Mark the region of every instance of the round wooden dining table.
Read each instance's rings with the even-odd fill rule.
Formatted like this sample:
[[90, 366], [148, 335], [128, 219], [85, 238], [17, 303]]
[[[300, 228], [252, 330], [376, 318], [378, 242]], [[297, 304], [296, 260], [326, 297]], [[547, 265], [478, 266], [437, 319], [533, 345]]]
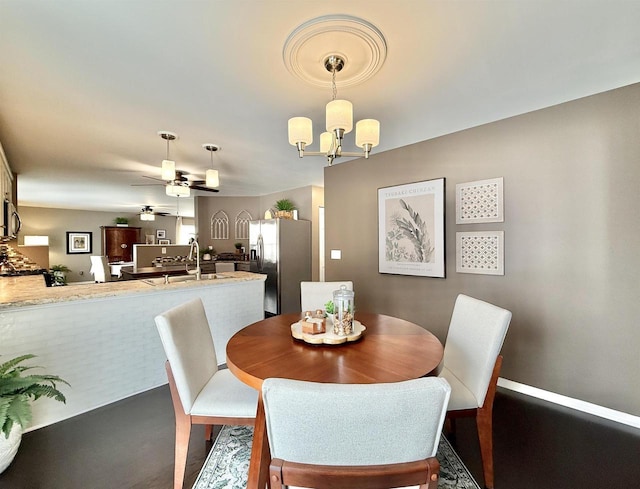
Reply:
[[394, 317], [372, 313], [356, 312], [356, 318], [366, 328], [361, 338], [356, 341], [335, 345], [312, 345], [292, 337], [291, 326], [303, 317], [300, 313], [279, 315], [253, 323], [236, 333], [227, 344], [227, 366], [239, 379], [259, 391], [247, 489], [264, 489], [268, 477], [270, 456], [261, 391], [263, 379], [274, 377], [325, 383], [351, 383], [356, 384], [398, 382], [435, 374], [443, 356], [443, 345], [434, 335], [416, 324]]

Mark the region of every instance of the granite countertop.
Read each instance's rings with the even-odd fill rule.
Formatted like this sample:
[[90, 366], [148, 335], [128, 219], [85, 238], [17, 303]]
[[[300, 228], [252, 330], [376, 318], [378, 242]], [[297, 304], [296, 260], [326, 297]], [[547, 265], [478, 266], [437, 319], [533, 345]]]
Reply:
[[[46, 287], [42, 275], [5, 277], [0, 277], [0, 310], [9, 308], [72, 301], [86, 299], [110, 297], [135, 293], [143, 293], [172, 289], [211, 286], [266, 279], [265, 275], [255, 273], [235, 271], [217, 275], [223, 278], [197, 280], [189, 280], [164, 284], [162, 280], [139, 280], [117, 281], [102, 283], [71, 283], [66, 286]], [[210, 275], [202, 275], [206, 277]]]

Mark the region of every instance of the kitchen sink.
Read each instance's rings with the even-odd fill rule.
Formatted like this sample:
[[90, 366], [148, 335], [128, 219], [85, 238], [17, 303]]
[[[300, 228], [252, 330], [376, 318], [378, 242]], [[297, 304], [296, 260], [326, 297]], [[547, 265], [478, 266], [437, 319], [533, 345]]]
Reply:
[[[155, 277], [146, 279], [142, 279], [142, 281], [148, 284], [153, 285], [160, 285], [183, 282], [188, 281], [196, 281], [196, 277], [195, 274], [190, 274], [188, 275], [180, 275], [164, 277]], [[201, 281], [206, 281], [210, 280], [230, 278], [228, 275], [213, 273], [209, 274], [201, 274]]]

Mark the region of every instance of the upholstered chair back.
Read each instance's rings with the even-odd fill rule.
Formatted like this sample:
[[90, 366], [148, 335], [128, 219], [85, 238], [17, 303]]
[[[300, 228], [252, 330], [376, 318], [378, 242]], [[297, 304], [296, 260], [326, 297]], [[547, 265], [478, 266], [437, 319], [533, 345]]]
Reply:
[[204, 386], [218, 369], [214, 344], [203, 304], [199, 297], [181, 305], [175, 307], [157, 316], [155, 322], [168, 360], [171, 368], [182, 405], [185, 413], [189, 414], [196, 398]]
[[94, 277], [94, 282], [107, 282], [111, 280], [110, 268], [106, 256], [90, 256], [91, 265], [90, 272]]
[[347, 290], [353, 290], [353, 281], [311, 282], [304, 281], [300, 283], [301, 297], [301, 311], [314, 311], [318, 309], [324, 309], [327, 302], [333, 299], [333, 293], [335, 290], [339, 290], [342, 285], [346, 286]]
[[450, 392], [449, 384], [442, 378], [430, 377], [401, 382], [381, 384], [326, 384], [273, 378], [264, 380], [262, 389], [268, 435], [272, 457], [294, 462], [321, 465], [369, 465], [403, 463], [435, 456], [447, 408]]
[[456, 300], [445, 344], [443, 363], [446, 368], [472, 392], [476, 399], [478, 408], [483, 405], [495, 363], [503, 344], [512, 316], [511, 312], [486, 302], [460, 294]]

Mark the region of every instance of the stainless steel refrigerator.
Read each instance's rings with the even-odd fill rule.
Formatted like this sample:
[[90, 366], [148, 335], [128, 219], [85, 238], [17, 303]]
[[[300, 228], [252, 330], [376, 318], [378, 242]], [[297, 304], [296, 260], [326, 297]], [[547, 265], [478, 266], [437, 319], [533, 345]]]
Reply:
[[249, 242], [251, 271], [267, 275], [265, 283], [265, 312], [269, 314], [279, 314], [300, 311], [300, 281], [311, 281], [311, 222], [302, 220], [278, 219], [250, 221], [250, 238]]

